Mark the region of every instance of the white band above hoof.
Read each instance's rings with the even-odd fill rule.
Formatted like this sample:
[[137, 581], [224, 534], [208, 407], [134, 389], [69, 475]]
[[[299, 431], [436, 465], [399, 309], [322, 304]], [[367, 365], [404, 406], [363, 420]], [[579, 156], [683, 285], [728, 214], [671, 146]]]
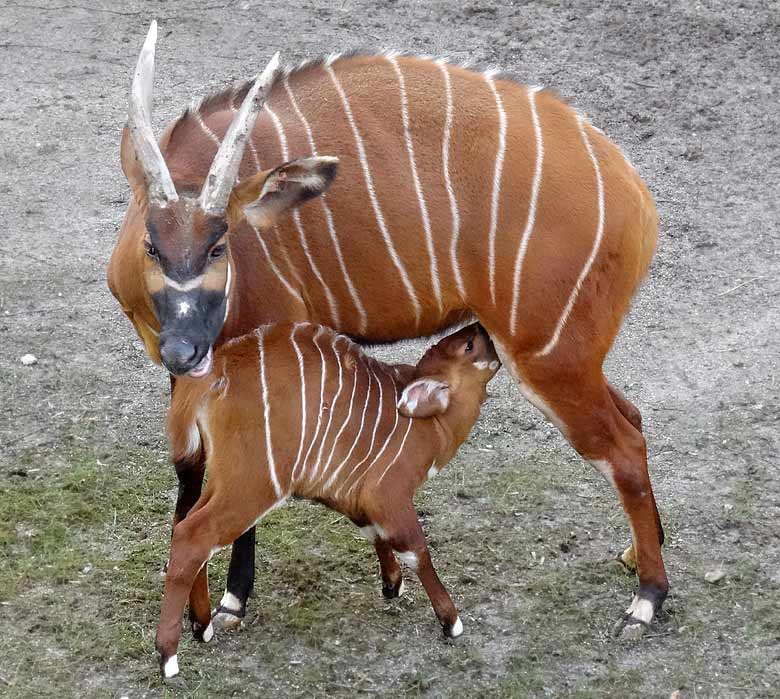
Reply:
[[463, 625], [459, 617], [457, 617], [455, 622], [449, 630], [447, 634], [450, 638], [456, 638], [460, 636], [463, 632]]
[[172, 678], [179, 674], [179, 668], [177, 659], [177, 655], [173, 655], [164, 663], [163, 670], [163, 676], [167, 679]]

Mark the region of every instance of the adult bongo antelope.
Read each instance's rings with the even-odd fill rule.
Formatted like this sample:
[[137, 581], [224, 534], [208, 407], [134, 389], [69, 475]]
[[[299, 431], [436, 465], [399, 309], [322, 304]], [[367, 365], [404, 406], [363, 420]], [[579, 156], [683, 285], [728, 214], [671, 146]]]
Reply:
[[188, 596], [192, 624], [198, 638], [207, 642], [213, 637], [206, 565], [214, 551], [228, 544], [292, 495], [319, 501], [349, 517], [374, 544], [380, 563], [385, 597], [400, 596], [403, 582], [397, 556], [418, 575], [447, 637], [458, 637], [464, 629], [454, 604], [435, 571], [412, 499], [417, 488], [445, 466], [471, 431], [486, 395], [486, 385], [501, 365], [487, 333], [476, 322], [447, 337], [428, 350], [416, 366], [383, 364], [364, 354], [351, 339], [318, 325], [279, 323], [223, 344], [215, 353], [213, 369], [206, 378], [177, 380], [168, 417], [168, 429], [175, 458], [186, 459], [194, 446], [191, 436], [195, 429], [206, 436], [208, 480], [204, 492], [185, 518], [175, 526], [156, 644], [164, 677], [178, 674], [177, 648], [182, 629], [182, 613]]
[[[121, 161], [133, 194], [108, 270], [108, 283], [152, 356], [175, 376], [207, 374], [215, 346], [264, 324], [282, 320], [320, 322], [363, 342], [386, 342], [430, 334], [473, 316], [486, 328], [523, 395], [559, 428], [573, 447], [615, 487], [628, 517], [633, 541], [621, 559], [636, 566], [640, 586], [618, 627], [630, 635], [641, 631], [662, 604], [669, 588], [660, 549], [664, 537], [649, 477], [639, 410], [608, 383], [601, 367], [654, 252], [658, 220], [651, 194], [619, 149], [585, 118], [546, 89], [525, 87], [492, 71], [478, 73], [437, 60], [396, 54], [333, 56], [281, 71], [273, 60], [258, 79], [210, 96], [169, 125], [157, 146], [150, 120], [156, 26], [153, 22], [140, 55], [132, 87], [128, 124], [122, 136]], [[252, 529], [234, 545], [227, 590], [219, 611], [241, 615], [252, 583], [254, 534]], [[181, 519], [199, 496], [204, 469], [202, 449], [175, 464], [181, 486], [174, 521]]]

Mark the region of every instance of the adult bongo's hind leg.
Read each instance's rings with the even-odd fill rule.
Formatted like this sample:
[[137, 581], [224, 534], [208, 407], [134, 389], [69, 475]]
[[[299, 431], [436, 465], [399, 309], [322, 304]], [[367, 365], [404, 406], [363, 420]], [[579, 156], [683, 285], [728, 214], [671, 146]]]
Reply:
[[255, 570], [255, 558], [256, 528], [252, 527], [242, 535], [233, 543], [225, 593], [214, 613], [213, 622], [220, 630], [229, 630], [239, 627], [242, 619], [245, 615], [247, 600], [254, 586]]
[[[638, 431], [642, 432], [642, 417], [638, 408], [617, 389], [609, 383], [607, 384], [610, 396], [615, 405], [621, 413]], [[636, 554], [632, 543], [618, 556], [618, 560], [628, 569], [636, 573], [637, 568]], [[661, 545], [664, 543], [664, 534], [660, 516], [656, 508], [656, 513]]]
[[669, 588], [661, 552], [662, 532], [647, 468], [646, 444], [642, 434], [624, 415], [617, 405], [600, 368], [590, 371], [584, 369], [560, 371], [554, 362], [541, 358], [517, 362], [523, 394], [558, 425], [572, 446], [588, 461], [601, 472], [617, 491], [630, 524], [640, 585], [639, 590], [618, 627], [627, 635], [633, 635], [649, 624], [665, 598]]

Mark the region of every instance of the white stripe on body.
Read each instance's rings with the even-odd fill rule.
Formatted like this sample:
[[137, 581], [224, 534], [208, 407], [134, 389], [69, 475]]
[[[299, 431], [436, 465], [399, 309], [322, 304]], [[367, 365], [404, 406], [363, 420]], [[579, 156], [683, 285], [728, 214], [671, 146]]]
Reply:
[[392, 466], [396, 463], [399, 457], [402, 453], [408, 436], [413, 424], [414, 420], [413, 418], [403, 418], [407, 420], [408, 424], [400, 445], [395, 455], [381, 475], [377, 480], [375, 486], [379, 485]]
[[271, 438], [270, 421], [270, 408], [268, 398], [268, 393], [265, 369], [264, 340], [264, 330], [261, 329], [256, 332], [258, 340], [260, 379], [263, 408], [267, 462], [270, 476], [277, 498], [280, 499], [284, 497], [278, 480]]
[[[341, 271], [359, 317], [359, 334], [365, 334], [367, 329], [367, 315], [364, 307], [358, 295], [351, 278], [347, 270], [340, 244], [336, 232], [332, 212], [326, 198], [326, 194], [321, 194], [319, 198], [325, 217], [327, 226]], [[311, 127], [300, 108], [289, 85], [288, 75], [284, 77], [284, 86], [294, 110], [301, 122], [306, 133], [312, 155], [317, 156], [318, 154]]]
[[408, 101], [403, 74], [394, 55], [386, 57], [394, 69], [398, 80], [400, 92], [402, 120], [406, 145], [412, 177], [417, 195], [431, 268], [431, 279], [433, 294], [436, 300], [440, 314], [443, 310], [441, 288], [436, 255], [433, 240], [430, 220], [427, 206], [421, 184], [416, 165], [413, 142], [411, 137]]
[[[378, 387], [378, 401], [376, 411], [376, 415], [370, 443], [367, 451], [363, 458], [358, 462], [346, 476], [335, 492], [333, 497], [338, 497], [344, 487], [350, 479], [355, 476], [360, 467], [369, 459], [373, 450], [379, 425], [381, 420], [383, 407], [383, 391], [381, 378], [374, 372], [369, 359], [367, 358], [366, 368], [372, 378], [376, 380]], [[343, 465], [347, 463], [347, 459], [345, 459]]]
[[[292, 212], [293, 219], [298, 232], [302, 248], [311, 268], [313, 273], [322, 286], [326, 296], [330, 310], [332, 323], [337, 327], [341, 325], [337, 306], [335, 298], [325, 281], [312, 255], [307, 242], [305, 233], [300, 216], [299, 208], [295, 207]], [[287, 140], [283, 125], [281, 121], [278, 117], [266, 103], [263, 107], [270, 115], [278, 136], [282, 153], [283, 162], [289, 162], [289, 152]]]
[[535, 222], [536, 210], [541, 183], [544, 154], [544, 148], [540, 123], [536, 107], [536, 93], [542, 88], [534, 87], [528, 89], [528, 97], [534, 129], [536, 148], [536, 155], [534, 175], [526, 223], [518, 249], [515, 262], [513, 282], [513, 297], [510, 318], [510, 333], [513, 337], [516, 333], [519, 290], [522, 268], [530, 238], [533, 232]]
[[192, 111], [196, 121], [205, 134], [219, 147], [221, 145], [221, 141], [205, 122], [202, 117], [198, 108]]
[[406, 270], [398, 255], [387, 227], [377, 197], [368, 163], [364, 144], [356, 123], [347, 97], [330, 64], [326, 63], [324, 67], [340, 97], [344, 111], [354, 136], [366, 186], [378, 226], [392, 260], [406, 289], [414, 308], [417, 325], [421, 321], [422, 309]]
[[598, 217], [597, 231], [591, 252], [582, 270], [570, 295], [567, 303], [561, 315], [551, 338], [545, 347], [536, 353], [536, 356], [544, 356], [550, 353], [558, 343], [562, 331], [568, 319], [583, 283], [591, 268], [599, 250], [603, 236], [605, 219], [604, 188], [600, 167], [594, 151], [586, 132], [584, 120], [578, 113], [577, 118], [578, 125], [583, 142], [593, 165], [597, 185]]
[[301, 476], [305, 483], [308, 478], [306, 475], [307, 464], [313, 448], [319, 435], [322, 422], [322, 417], [324, 401], [324, 393], [326, 378], [326, 364], [324, 355], [320, 346], [317, 340], [319, 336], [325, 332], [325, 328], [319, 325], [312, 339], [312, 342], [319, 352], [321, 361], [321, 370], [320, 393], [319, 406], [317, 414], [317, 421], [315, 431], [306, 453], [301, 464]]
[[295, 339], [295, 335], [296, 331], [301, 324], [295, 324], [290, 335], [290, 340], [296, 356], [298, 365], [301, 387], [301, 432], [298, 450], [292, 470], [292, 484], [297, 483], [298, 471], [301, 465], [301, 457], [303, 453], [303, 449], [306, 436], [307, 414], [306, 386], [304, 360], [299, 346]]
[[[347, 497], [377, 462], [386, 449], [394, 435], [398, 425], [400, 414], [396, 407], [398, 398], [395, 390], [396, 386], [395, 382], [391, 376], [385, 372], [383, 367], [379, 364], [379, 369], [388, 377], [393, 387], [392, 410], [394, 414], [395, 418], [392, 428], [385, 441], [375, 457], [371, 462], [357, 478], [352, 484], [346, 494]], [[381, 414], [381, 405], [380, 407], [380, 416]], [[357, 466], [356, 468], [354, 472], [357, 472]]]
[[505, 154], [506, 142], [507, 119], [502, 100], [497, 90], [493, 79], [494, 71], [484, 72], [484, 77], [490, 88], [495, 99], [499, 120], [498, 146], [496, 155], [493, 179], [493, 186], [491, 204], [489, 235], [489, 281], [491, 302], [495, 303], [495, 261], [496, 237], [502, 173]]
[[446, 101], [446, 114], [442, 147], [442, 153], [443, 171], [446, 189], [450, 206], [452, 221], [452, 232], [450, 248], [450, 260], [457, 287], [462, 301], [465, 297], [465, 287], [457, 257], [457, 253], [460, 231], [460, 218], [458, 206], [449, 172], [449, 162], [450, 138], [454, 114], [452, 92], [449, 71], [446, 61], [442, 60], [437, 62], [444, 78]]
[[322, 457], [332, 423], [333, 415], [336, 410], [339, 398], [343, 388], [343, 366], [341, 360], [341, 356], [338, 351], [338, 343], [342, 336], [336, 336], [335, 341], [331, 335], [331, 347], [338, 369], [338, 385], [337, 390], [329, 407], [328, 414], [328, 420], [321, 440], [311, 476], [310, 475], [309, 481], [312, 486], [318, 481], [321, 475], [319, 471], [322, 461]]
[[366, 366], [367, 387], [367, 391], [358, 432], [349, 451], [345, 457], [334, 471], [323, 487], [326, 493], [337, 479], [344, 466], [348, 463], [361, 437], [365, 422], [366, 413], [370, 402], [372, 381], [372, 374]]
[[[337, 446], [352, 417], [354, 402], [358, 380], [358, 367], [360, 362], [356, 360], [353, 373], [353, 385], [350, 398], [348, 413], [334, 439], [327, 459], [324, 465], [320, 479], [316, 485], [326, 477], [332, 461]], [[326, 485], [330, 484], [331, 478]]]
[[251, 226], [262, 249], [270, 267], [276, 277], [290, 294], [303, 305], [303, 299], [297, 290], [288, 282], [286, 278], [281, 272], [272, 259], [270, 252], [259, 230], [255, 225]]

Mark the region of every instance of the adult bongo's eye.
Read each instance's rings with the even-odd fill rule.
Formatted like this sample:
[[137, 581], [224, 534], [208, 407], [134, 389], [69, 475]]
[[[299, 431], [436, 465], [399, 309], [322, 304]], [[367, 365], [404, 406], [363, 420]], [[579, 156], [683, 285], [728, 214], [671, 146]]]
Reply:
[[210, 259], [213, 261], [217, 260], [224, 256], [226, 249], [226, 244], [221, 244], [213, 247], [209, 254]]
[[144, 242], [145, 250], [146, 254], [151, 258], [156, 260], [159, 259], [159, 255], [158, 251], [154, 245], [150, 241], [146, 240]]

